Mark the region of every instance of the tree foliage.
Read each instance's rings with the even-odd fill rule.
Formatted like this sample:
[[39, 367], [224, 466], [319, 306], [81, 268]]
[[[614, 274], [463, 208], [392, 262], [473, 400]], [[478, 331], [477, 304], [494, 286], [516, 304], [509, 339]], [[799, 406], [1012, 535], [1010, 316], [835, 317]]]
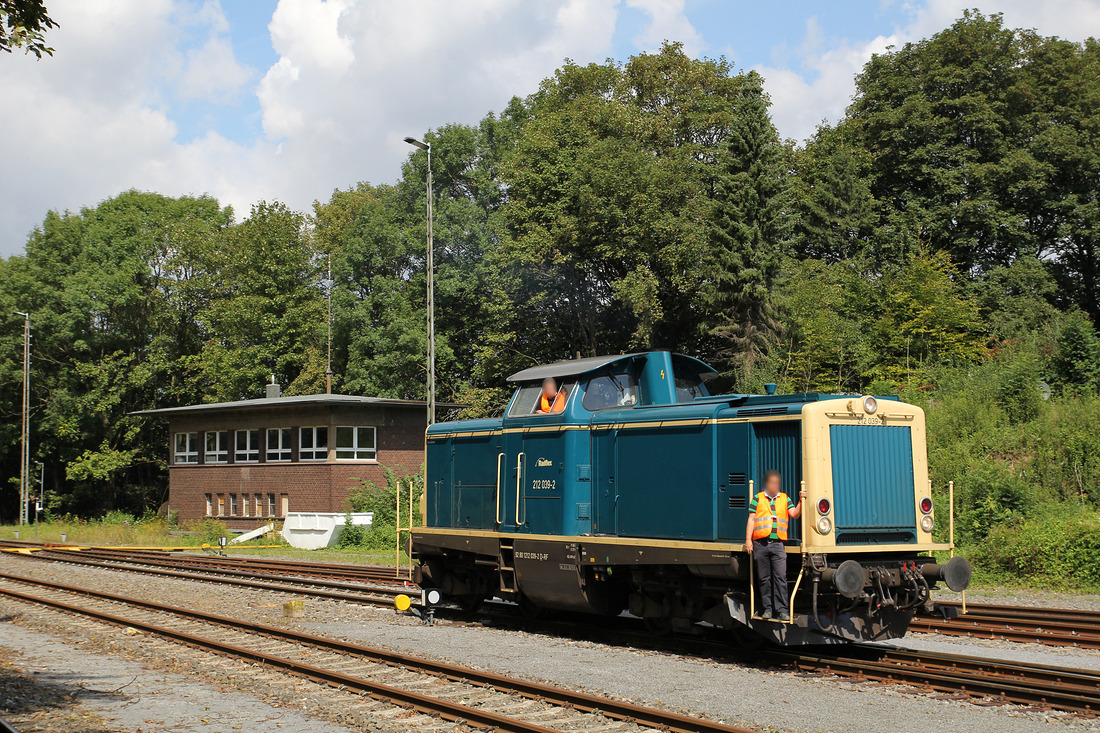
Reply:
[[[510, 373], [533, 363], [662, 346], [713, 362], [722, 369], [721, 389], [756, 390], [773, 380], [785, 391], [898, 393], [926, 408], [933, 480], [958, 482], [960, 529], [970, 543], [996, 542], [1000, 525], [1026, 526], [1053, 506], [1093, 512], [1100, 462], [1096, 433], [1100, 371], [1098, 268], [1100, 149], [1100, 47], [1005, 28], [1001, 17], [969, 12], [939, 34], [874, 56], [857, 78], [857, 95], [844, 118], [799, 147], [778, 139], [758, 74], [737, 72], [726, 59], [692, 59], [674, 42], [621, 63], [565, 64], [536, 91], [473, 125], [444, 124], [424, 134], [432, 146], [438, 399], [465, 405], [464, 416], [500, 414]], [[328, 297], [332, 298], [332, 376], [337, 392], [414, 399], [425, 397], [427, 154], [415, 151], [392, 184], [360, 182], [317, 202], [307, 216], [276, 202], [258, 202], [241, 222], [211, 197], [169, 197], [132, 190], [77, 212], [50, 212], [28, 239], [25, 252], [0, 263], [0, 515], [15, 515], [22, 363], [22, 321], [12, 311], [32, 312], [32, 453], [45, 464], [52, 510], [93, 515], [116, 508], [138, 514], [158, 507], [166, 485], [164, 425], [130, 416], [134, 410], [259, 396], [272, 374], [291, 394], [321, 391], [328, 368]]]
[[55, 49], [45, 46], [44, 33], [57, 25], [48, 14], [45, 4], [42, 0], [0, 0], [0, 51], [11, 53], [14, 48], [22, 48], [27, 53], [32, 53], [39, 59], [45, 54], [52, 56]]

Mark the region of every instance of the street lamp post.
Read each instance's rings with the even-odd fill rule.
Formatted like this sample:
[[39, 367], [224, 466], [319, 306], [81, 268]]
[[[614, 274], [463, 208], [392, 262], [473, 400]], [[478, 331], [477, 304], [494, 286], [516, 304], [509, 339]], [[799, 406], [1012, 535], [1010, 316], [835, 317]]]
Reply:
[[24, 353], [23, 376], [23, 394], [20, 472], [20, 526], [26, 524], [28, 516], [29, 484], [29, 464], [30, 460], [29, 443], [29, 358], [30, 326], [29, 313], [15, 311], [15, 315], [24, 316]]
[[427, 422], [429, 426], [435, 423], [435, 342], [434, 319], [434, 255], [433, 232], [433, 206], [431, 160], [431, 144], [406, 136], [405, 142], [427, 152], [427, 173], [426, 178], [427, 200], [426, 206], [427, 228], [427, 324], [428, 337], [427, 370], [428, 375]]

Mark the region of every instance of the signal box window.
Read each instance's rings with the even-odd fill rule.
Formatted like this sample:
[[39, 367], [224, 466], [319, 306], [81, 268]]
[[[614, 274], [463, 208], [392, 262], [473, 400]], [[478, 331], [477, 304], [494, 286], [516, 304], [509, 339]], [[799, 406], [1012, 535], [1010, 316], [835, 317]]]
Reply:
[[259, 430], [238, 430], [235, 434], [235, 463], [259, 462], [260, 450]]
[[328, 456], [328, 426], [300, 428], [299, 461], [325, 461]]
[[268, 516], [272, 517], [276, 516], [276, 501], [274, 492], [267, 494], [268, 506]]
[[236, 494], [229, 494], [230, 504], [230, 515], [233, 516], [237, 515], [238, 511], [238, 498]]
[[629, 373], [621, 372], [592, 377], [588, 383], [582, 402], [585, 409], [593, 411], [617, 407], [631, 407], [638, 403], [636, 379]]
[[376, 429], [371, 427], [338, 426], [336, 430], [336, 450], [335, 455], [336, 459], [372, 460], [376, 458]]
[[177, 464], [197, 464], [199, 460], [199, 434], [196, 432], [192, 433], [176, 433], [174, 445], [174, 462]]
[[206, 432], [205, 463], [224, 463], [228, 461], [229, 451], [229, 431]]
[[267, 441], [266, 460], [269, 462], [290, 461], [292, 456], [291, 444], [292, 432], [291, 428], [276, 428], [267, 430]]
[[[543, 390], [542, 382], [526, 384], [519, 387], [508, 411], [508, 417], [521, 417], [533, 415], [540, 415], [547, 416], [553, 414], [560, 414], [561, 410], [557, 410], [550, 412], [539, 412], [542, 406]], [[576, 382], [561, 382], [557, 389], [567, 402], [576, 387]]]

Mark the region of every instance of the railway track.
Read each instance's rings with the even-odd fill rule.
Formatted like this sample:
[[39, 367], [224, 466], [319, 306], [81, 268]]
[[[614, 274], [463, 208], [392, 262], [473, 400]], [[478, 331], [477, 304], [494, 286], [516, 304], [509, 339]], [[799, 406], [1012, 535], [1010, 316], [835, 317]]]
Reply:
[[956, 699], [977, 699], [1025, 706], [1043, 710], [1058, 710], [1094, 717], [1100, 712], [1100, 672], [1028, 663], [1010, 662], [962, 655], [877, 647], [859, 644], [846, 649], [844, 655], [817, 655], [800, 651], [782, 650], [772, 652], [778, 660], [785, 659], [794, 668], [803, 671], [831, 674], [855, 680], [909, 685], [925, 691], [945, 693]]
[[[655, 729], [686, 733], [748, 733], [748, 729], [544, 684], [334, 639], [92, 590], [0, 573], [0, 597], [130, 629], [307, 679], [339, 690], [451, 722], [463, 722], [473, 726], [520, 733], [545, 733], [556, 730], [637, 731]], [[402, 721], [416, 728], [416, 720]]]
[[[796, 650], [777, 650], [766, 653], [767, 664], [866, 681], [908, 685], [957, 697], [997, 701], [1045, 709], [1054, 709], [1092, 716], [1100, 711], [1100, 673], [1041, 665], [1012, 663], [959, 655], [930, 653], [854, 644], [843, 655], [808, 653]], [[172, 564], [179, 556], [157, 556], [144, 553], [122, 556], [106, 553], [114, 559], [96, 559], [81, 552], [45, 552], [34, 556], [104, 568], [286, 592], [385, 606], [405, 588], [396, 585], [369, 587], [342, 581], [277, 576], [208, 565], [194, 571], [179, 571], [156, 565]], [[913, 629], [937, 631], [943, 626], [955, 634], [1032, 641], [1041, 633], [1048, 643], [1073, 643], [1084, 647], [1089, 635], [1081, 631], [1086, 612], [1058, 609], [1016, 609], [1008, 607], [968, 604], [968, 615], [946, 619], [918, 618]], [[677, 638], [662, 643], [641, 632], [620, 626], [596, 628], [589, 624], [560, 621], [532, 623], [498, 611], [488, 617], [559, 635], [577, 635], [614, 644], [627, 644], [720, 657], [749, 658], [739, 654], [724, 640], [700, 638]], [[1052, 624], [1066, 626], [1061, 632], [1074, 641], [1055, 641]]]
[[[271, 590], [297, 590], [308, 596], [386, 606], [397, 593], [407, 592], [408, 577], [387, 567], [336, 565], [330, 570], [327, 564], [189, 555], [156, 551], [91, 548], [77, 551], [46, 547], [35, 554], [42, 558], [117, 569], [131, 569], [134, 565], [165, 569], [157, 574]], [[965, 637], [1094, 649], [1100, 649], [1100, 613], [1067, 609], [1013, 607], [982, 604], [968, 604], [967, 614], [961, 616], [959, 604], [943, 603], [947, 617], [916, 617], [910, 627], [913, 631]], [[179, 575], [179, 567], [205, 575]], [[268, 579], [275, 579], [281, 586], [272, 585]]]
[[946, 617], [918, 617], [913, 620], [910, 630], [954, 636], [1042, 644], [1052, 646], [1071, 646], [1086, 649], [1100, 649], [1100, 612], [1073, 609], [1016, 607], [985, 604], [967, 604], [967, 614], [961, 614], [960, 604], [940, 603], [946, 612]]
[[210, 553], [200, 554], [152, 549], [93, 547], [74, 548], [70, 545], [11, 540], [1, 540], [0, 546], [37, 550], [36, 554], [92, 557], [128, 562], [197, 569], [242, 571], [258, 574], [317, 578], [336, 581], [401, 583], [409, 580], [408, 573], [400, 568], [366, 565], [306, 562], [302, 561], [223, 556]]
[[355, 583], [317, 578], [302, 578], [295, 575], [280, 576], [269, 573], [257, 573], [212, 567], [199, 566], [192, 570], [176, 570], [175, 557], [114, 560], [110, 554], [99, 554], [92, 551], [63, 551], [45, 550], [31, 555], [20, 555], [19, 557], [51, 562], [59, 562], [110, 570], [129, 572], [174, 579], [204, 582], [260, 590], [293, 593], [316, 598], [390, 607], [397, 595], [410, 592], [410, 588], [393, 580], [383, 583]]

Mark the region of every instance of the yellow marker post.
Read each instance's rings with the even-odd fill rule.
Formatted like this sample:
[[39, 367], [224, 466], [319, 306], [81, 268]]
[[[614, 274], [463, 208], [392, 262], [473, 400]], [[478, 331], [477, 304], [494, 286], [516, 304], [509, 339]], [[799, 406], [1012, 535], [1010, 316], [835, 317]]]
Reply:
[[[955, 555], [954, 548], [954, 480], [949, 481], [949, 542], [951, 545], [950, 555], [953, 559]], [[966, 615], [966, 593], [965, 589], [961, 593], [961, 606], [962, 614]]]

